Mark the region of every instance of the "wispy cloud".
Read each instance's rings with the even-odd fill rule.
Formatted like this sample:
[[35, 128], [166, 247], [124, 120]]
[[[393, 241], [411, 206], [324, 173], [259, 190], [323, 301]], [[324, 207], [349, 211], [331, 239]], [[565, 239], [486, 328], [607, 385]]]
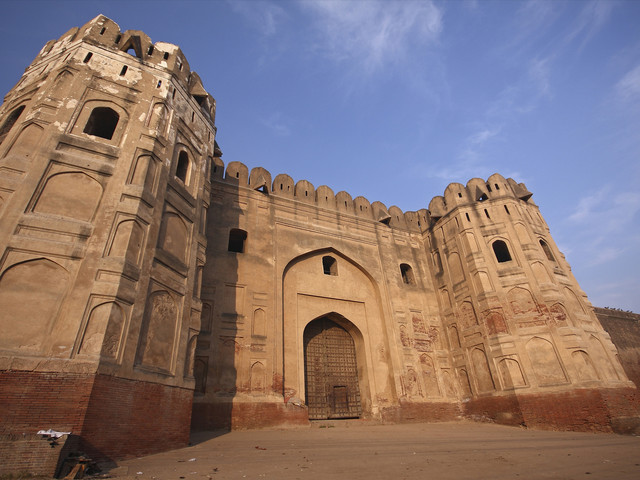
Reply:
[[410, 49], [427, 45], [437, 41], [443, 27], [441, 10], [431, 1], [405, 1], [401, 2], [365, 1], [360, 0], [346, 1], [325, 0], [325, 1], [304, 1], [300, 4], [313, 14], [313, 26], [318, 34], [319, 48], [333, 61], [342, 64], [348, 64], [364, 73], [371, 74], [399, 61], [406, 56]]
[[627, 102], [640, 100], [640, 65], [637, 66], [625, 74], [618, 82], [615, 86], [615, 93], [620, 100]]
[[283, 137], [291, 135], [291, 127], [289, 126], [291, 122], [287, 120], [281, 112], [273, 112], [268, 118], [264, 118], [260, 120], [262, 124], [272, 130], [273, 133], [278, 136]]
[[468, 137], [467, 142], [473, 145], [481, 145], [494, 137], [499, 134], [501, 129], [500, 127], [490, 128], [485, 127], [476, 132]]
[[285, 10], [280, 5], [269, 2], [258, 1], [248, 2], [227, 0], [227, 2], [234, 11], [242, 16], [262, 35], [266, 37], [272, 36], [276, 34], [279, 26], [287, 17]]
[[614, 260], [630, 249], [637, 248], [638, 237], [633, 234], [640, 214], [640, 192], [629, 191], [617, 193], [611, 185], [606, 185], [597, 191], [580, 199], [573, 212], [568, 216], [568, 220], [574, 229], [580, 232], [581, 238], [585, 239], [583, 246], [584, 252], [588, 257], [587, 265], [593, 266]]
[[585, 46], [606, 23], [609, 19], [610, 15], [615, 3], [609, 0], [595, 0], [587, 2], [574, 22], [566, 37], [566, 42], [581, 41], [577, 51], [582, 50]]

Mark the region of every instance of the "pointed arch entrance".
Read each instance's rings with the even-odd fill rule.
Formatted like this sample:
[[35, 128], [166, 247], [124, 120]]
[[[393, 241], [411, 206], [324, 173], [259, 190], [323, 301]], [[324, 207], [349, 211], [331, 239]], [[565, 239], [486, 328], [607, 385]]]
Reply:
[[306, 401], [310, 420], [345, 418], [359, 418], [362, 414], [355, 344], [350, 333], [327, 316], [323, 316], [314, 320], [307, 325], [303, 333]]

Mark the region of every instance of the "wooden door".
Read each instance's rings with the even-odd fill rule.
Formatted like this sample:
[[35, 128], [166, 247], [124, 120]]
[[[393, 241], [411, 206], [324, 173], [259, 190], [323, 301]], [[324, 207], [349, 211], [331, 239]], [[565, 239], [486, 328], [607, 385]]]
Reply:
[[305, 374], [306, 400], [310, 419], [351, 418], [359, 417], [362, 413], [357, 371], [355, 346], [351, 335], [343, 328], [325, 316], [310, 323], [306, 328], [304, 334]]

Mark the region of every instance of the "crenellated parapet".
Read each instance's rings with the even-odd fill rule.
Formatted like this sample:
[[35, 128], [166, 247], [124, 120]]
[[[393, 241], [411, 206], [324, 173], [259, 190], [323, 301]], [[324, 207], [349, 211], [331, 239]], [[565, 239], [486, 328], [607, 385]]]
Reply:
[[335, 193], [330, 187], [323, 185], [316, 187], [310, 182], [306, 180], [295, 181], [291, 176], [283, 173], [273, 177], [270, 172], [261, 167], [256, 167], [250, 170], [243, 163], [236, 161], [229, 162], [225, 169], [224, 164], [220, 157], [214, 157], [211, 181], [218, 181], [242, 187], [260, 191], [266, 194], [278, 197], [291, 199], [299, 202], [381, 223], [390, 227], [417, 232], [424, 232], [430, 224], [430, 214], [425, 208], [418, 211], [403, 212], [397, 205], [389, 207], [378, 201], [372, 203], [367, 198], [360, 196], [353, 198], [349, 193], [342, 191]]
[[432, 199], [429, 205], [429, 211], [431, 215], [431, 220], [435, 223], [450, 212], [461, 206], [479, 206], [482, 202], [507, 198], [518, 199], [533, 204], [530, 200], [532, 195], [523, 183], [518, 183], [511, 178], [506, 179], [501, 175], [496, 173], [490, 176], [486, 181], [480, 178], [474, 178], [468, 181], [465, 187], [459, 183], [452, 183], [447, 186], [443, 196], [437, 196]]
[[[61, 61], [65, 62], [70, 54], [76, 54], [82, 45], [95, 47], [106, 52], [127, 52], [141, 64], [148, 68], [156, 69], [160, 72], [171, 75], [173, 82], [183, 86], [185, 91], [197, 104], [207, 120], [215, 124], [216, 100], [205, 90], [199, 76], [190, 69], [188, 61], [179, 47], [171, 43], [161, 42], [153, 43], [150, 37], [140, 30], [127, 30], [123, 32], [115, 22], [103, 15], [99, 15], [81, 27], [74, 27], [59, 38], [48, 42], [27, 69], [17, 88], [23, 88], [31, 84], [33, 80], [39, 79]], [[85, 48], [77, 61], [87, 64], [91, 63], [94, 52]], [[105, 75], [104, 69], [100, 74]]]
[[306, 180], [295, 181], [291, 176], [283, 173], [272, 177], [271, 173], [261, 167], [255, 167], [250, 172], [247, 166], [237, 161], [230, 162], [225, 169], [221, 158], [215, 157], [212, 179], [243, 187], [261, 191], [267, 194], [294, 200], [385, 224], [393, 228], [418, 232], [424, 232], [437, 223], [440, 219], [459, 207], [478, 207], [487, 200], [512, 199], [522, 200], [534, 205], [530, 199], [532, 195], [523, 183], [518, 183], [510, 177], [506, 179], [499, 174], [493, 174], [486, 180], [475, 178], [468, 181], [466, 186], [459, 183], [452, 183], [447, 186], [444, 195], [433, 197], [427, 209], [404, 212], [397, 206], [388, 207], [379, 201], [371, 202], [363, 196], [353, 197], [345, 191], [335, 193], [330, 187], [323, 185], [316, 188], [312, 183]]

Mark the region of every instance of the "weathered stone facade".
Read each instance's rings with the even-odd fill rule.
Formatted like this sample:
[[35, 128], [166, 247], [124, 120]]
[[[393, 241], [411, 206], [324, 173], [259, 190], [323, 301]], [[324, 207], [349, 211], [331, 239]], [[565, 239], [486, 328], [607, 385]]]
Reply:
[[445, 420], [466, 416], [504, 423], [587, 430], [625, 429], [638, 414], [638, 398], [616, 355], [616, 349], [598, 321], [525, 186], [497, 175], [450, 186], [425, 209], [411, 213], [301, 181], [231, 161], [225, 168], [215, 141], [215, 103], [176, 45], [152, 41], [141, 31], [125, 31], [103, 15], [47, 44], [6, 97], [0, 112], [0, 327], [0, 399], [3, 405], [0, 433], [13, 434], [47, 428], [73, 432], [90, 454], [117, 458], [186, 445], [190, 428], [239, 427], [308, 423], [309, 418], [370, 418], [384, 421]]

